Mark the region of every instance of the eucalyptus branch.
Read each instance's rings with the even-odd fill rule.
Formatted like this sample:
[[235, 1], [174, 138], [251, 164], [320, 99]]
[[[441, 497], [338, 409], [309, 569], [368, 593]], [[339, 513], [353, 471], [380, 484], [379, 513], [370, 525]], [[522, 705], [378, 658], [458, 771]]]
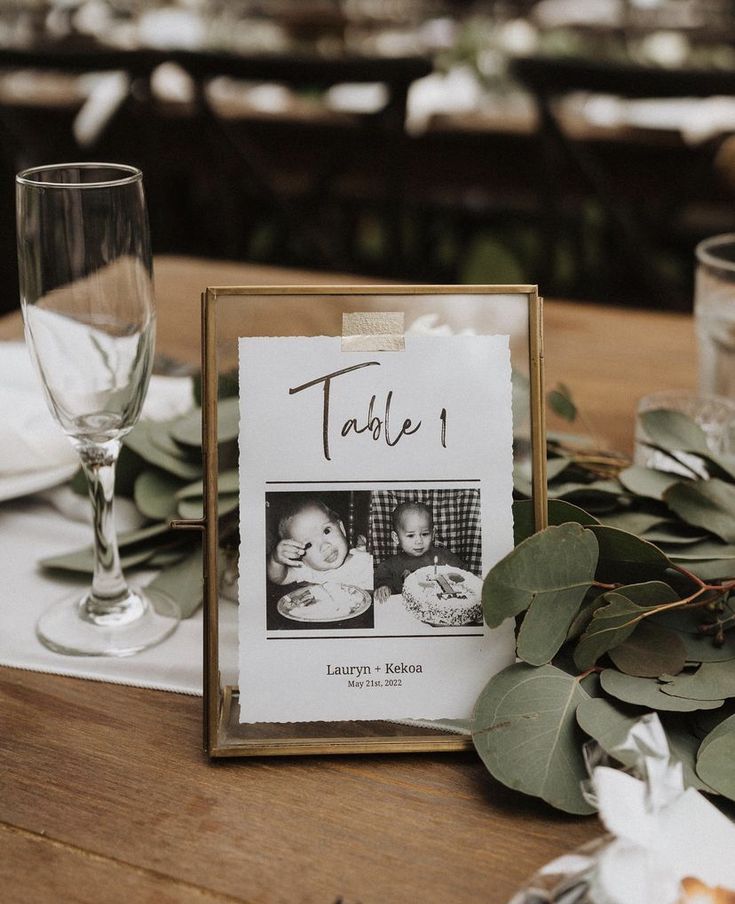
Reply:
[[700, 634], [710, 634], [714, 635], [712, 641], [716, 647], [721, 647], [725, 642], [725, 625], [729, 622], [735, 621], [735, 615], [728, 615], [727, 619], [715, 617], [715, 620], [709, 625], [703, 624], [699, 626]]
[[575, 677], [575, 682], [580, 682], [586, 678], [590, 675], [596, 673], [601, 673], [603, 670], [603, 668], [599, 666], [592, 666], [581, 673]]
[[580, 467], [601, 478], [614, 478], [623, 470], [631, 465], [631, 460], [626, 456], [610, 452], [589, 453], [583, 452], [573, 453], [573, 462]]
[[[693, 609], [700, 608], [715, 601], [719, 597], [735, 588], [735, 580], [725, 585], [709, 585], [697, 578], [697, 580], [701, 585], [695, 592], [684, 598], [668, 603], [659, 605], [631, 620], [629, 624], [640, 622], [644, 619], [662, 612], [675, 609]], [[716, 630], [716, 626], [722, 626], [729, 621], [735, 621], [735, 614], [722, 621], [718, 620], [713, 624], [712, 631]], [[709, 593], [714, 593], [715, 597], [700, 598]], [[711, 633], [709, 629], [702, 633]]]
[[710, 590], [719, 595], [735, 590], [735, 579], [730, 580], [720, 584], [708, 584], [697, 575], [680, 564], [672, 563], [672, 567], [690, 580], [703, 590]]
[[569, 442], [549, 440], [548, 445], [549, 450], [569, 458], [570, 463], [600, 478], [614, 478], [624, 469], [631, 465], [631, 459], [627, 456], [617, 452], [609, 451], [587, 451]]
[[[604, 750], [614, 756], [617, 727], [630, 705], [667, 714], [713, 709], [713, 719], [661, 719], [664, 730], [685, 753], [689, 784], [696, 780], [735, 801], [731, 758], [722, 754], [734, 736], [735, 659], [729, 657], [735, 646], [735, 470], [732, 460], [706, 454], [706, 436], [698, 425], [681, 414], [661, 409], [646, 414], [647, 447], [661, 454], [660, 468], [632, 468], [620, 475], [618, 456], [569, 437], [548, 444], [548, 451], [565, 457], [548, 482], [560, 491], [549, 502], [550, 529], [529, 535], [485, 577], [483, 605], [487, 625], [497, 627], [507, 617], [530, 611], [517, 638], [516, 651], [519, 661], [490, 680], [476, 705], [476, 725], [494, 727], [476, 736], [477, 750], [493, 776], [511, 787], [539, 797], [568, 812], [587, 812], [588, 801], [569, 782], [570, 763], [581, 780], [587, 775], [577, 730], [595, 738]], [[532, 761], [519, 759], [512, 753], [530, 743], [537, 752]], [[602, 672], [598, 688], [585, 687], [584, 678]], [[590, 522], [573, 509], [584, 499]], [[728, 656], [712, 656], [711, 646], [724, 646]], [[594, 478], [618, 477], [615, 488]], [[667, 462], [675, 463], [678, 474], [666, 474]], [[681, 544], [689, 544], [687, 556], [680, 553]], [[570, 655], [577, 668], [568, 671]]]
[[677, 571], [701, 588], [703, 588], [707, 586], [705, 581], [704, 581], [697, 575], [690, 570], [679, 564], [672, 563], [672, 568]]

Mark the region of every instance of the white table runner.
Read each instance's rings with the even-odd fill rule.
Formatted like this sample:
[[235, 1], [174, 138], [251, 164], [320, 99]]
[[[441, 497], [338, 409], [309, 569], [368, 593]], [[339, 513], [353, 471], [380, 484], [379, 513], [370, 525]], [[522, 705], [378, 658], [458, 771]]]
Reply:
[[[88, 586], [87, 580], [73, 578], [61, 579], [43, 572], [37, 565], [38, 559], [63, 553], [91, 543], [91, 526], [62, 516], [51, 505], [36, 497], [0, 504], [0, 574], [2, 578], [0, 594], [0, 664], [30, 670], [197, 695], [202, 694], [202, 614], [201, 609], [190, 618], [182, 621], [172, 636], [157, 646], [130, 657], [118, 658], [65, 656], [46, 649], [35, 636], [35, 623], [43, 610], [63, 595]], [[220, 607], [221, 644], [237, 644], [235, 606], [227, 603]], [[152, 576], [152, 572], [140, 573], [142, 584]]]

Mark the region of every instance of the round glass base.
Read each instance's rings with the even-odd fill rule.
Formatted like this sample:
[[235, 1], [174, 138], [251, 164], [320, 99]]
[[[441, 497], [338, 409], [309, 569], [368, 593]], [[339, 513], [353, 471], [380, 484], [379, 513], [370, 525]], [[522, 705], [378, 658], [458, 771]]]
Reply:
[[159, 643], [173, 633], [180, 619], [180, 612], [176, 602], [157, 593], [155, 607], [141, 590], [131, 588], [125, 598], [116, 602], [114, 607], [102, 610], [88, 594], [81, 598], [77, 595], [60, 600], [43, 613], [36, 624], [36, 634], [44, 645], [55, 652], [68, 655], [121, 657], [133, 655]]

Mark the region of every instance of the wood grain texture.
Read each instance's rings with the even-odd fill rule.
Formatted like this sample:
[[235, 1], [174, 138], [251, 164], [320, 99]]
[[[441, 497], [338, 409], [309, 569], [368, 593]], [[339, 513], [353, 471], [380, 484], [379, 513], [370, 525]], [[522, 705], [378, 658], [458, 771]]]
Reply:
[[550, 425], [575, 432], [587, 432], [598, 440], [600, 446], [628, 453], [632, 451], [636, 401], [643, 395], [660, 390], [696, 388], [697, 379], [696, 345], [693, 319], [690, 315], [626, 309], [550, 300], [545, 303], [544, 312], [546, 384], [550, 390], [559, 380], [569, 385], [581, 414], [580, 421], [571, 426], [550, 420]]
[[179, 904], [184, 901], [193, 904], [239, 904], [246, 899], [216, 894], [150, 870], [145, 870], [79, 849], [44, 836], [0, 824], [0, 884], [4, 904], [54, 901], [66, 904], [99, 904], [102, 900], [108, 904]]
[[[2, 668], [0, 672], [0, 899], [9, 902], [221, 902], [234, 900], [258, 904], [385, 904], [420, 901], [424, 904], [503, 904], [540, 865], [602, 832], [597, 820], [567, 817], [496, 784], [473, 754], [270, 759], [207, 763], [201, 751], [201, 702], [191, 697]], [[569, 385], [591, 431], [611, 448], [631, 450], [635, 399], [651, 390], [694, 386], [695, 365], [692, 318], [551, 301], [545, 305], [547, 387], [561, 380]], [[208, 285], [348, 282], [348, 278], [165, 256], [156, 260], [160, 352], [196, 364], [199, 359], [199, 294]], [[18, 315], [0, 321], [0, 338], [17, 338], [21, 331]]]
[[[0, 707], [7, 730], [0, 741], [0, 755], [5, 768], [0, 806], [0, 822], [113, 862], [116, 870], [127, 871], [126, 882], [150, 882], [153, 888], [167, 875], [174, 882], [253, 902], [335, 902], [365, 904], [419, 900], [432, 904], [481, 900], [502, 904], [536, 867], [601, 831], [596, 821], [564, 816], [495, 784], [474, 755], [268, 759], [208, 764], [200, 751], [200, 701], [189, 697], [0, 668]], [[22, 862], [3, 865], [17, 881], [24, 878]], [[68, 851], [63, 857], [70, 869], [82, 867]]]

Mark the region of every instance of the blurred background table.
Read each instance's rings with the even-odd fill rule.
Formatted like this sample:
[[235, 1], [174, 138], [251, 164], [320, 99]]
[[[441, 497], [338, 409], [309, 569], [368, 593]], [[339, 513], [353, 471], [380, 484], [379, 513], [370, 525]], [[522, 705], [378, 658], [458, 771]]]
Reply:
[[[495, 783], [473, 754], [269, 759], [207, 764], [201, 748], [201, 700], [186, 696], [1, 668], [0, 675], [2, 790], [0, 797], [0, 875], [5, 904], [54, 901], [259, 902], [294, 901], [334, 904], [383, 904], [418, 900], [432, 904], [482, 901], [501, 904], [543, 863], [601, 833], [597, 820], [567, 817]], [[561, 378], [571, 388], [589, 426], [612, 447], [631, 451], [635, 398], [653, 389], [694, 386], [695, 365], [692, 321], [688, 315], [625, 310], [552, 300], [546, 303], [546, 361], [549, 386]], [[196, 365], [199, 357], [199, 294], [208, 285], [345, 283], [343, 276], [176, 257], [156, 259], [160, 352]], [[0, 321], [0, 339], [18, 338], [21, 321], [14, 313]]]
[[155, 252], [364, 273], [380, 278], [435, 282], [539, 282], [548, 295], [666, 310], [690, 310], [694, 244], [708, 235], [735, 230], [735, 16], [731, 0], [490, 0], [481, 4], [462, 0], [199, 0], [16, 0], [0, 4], [0, 278], [7, 291], [0, 298], [0, 310], [16, 305], [12, 213], [12, 175], [26, 165], [110, 158], [136, 164], [145, 172]]
[[[692, 316], [686, 314], [626, 309], [551, 299], [545, 302], [546, 385], [550, 390], [560, 381], [569, 386], [585, 421], [582, 429], [590, 431], [601, 446], [632, 453], [635, 402], [638, 397], [660, 389], [696, 388], [696, 348]], [[199, 294], [206, 286], [225, 285], [335, 284], [376, 282], [362, 277], [175, 256], [158, 256], [155, 263], [155, 277], [159, 307], [158, 354], [198, 366], [200, 362]], [[22, 333], [19, 313], [0, 320], [0, 338], [18, 338]]]

